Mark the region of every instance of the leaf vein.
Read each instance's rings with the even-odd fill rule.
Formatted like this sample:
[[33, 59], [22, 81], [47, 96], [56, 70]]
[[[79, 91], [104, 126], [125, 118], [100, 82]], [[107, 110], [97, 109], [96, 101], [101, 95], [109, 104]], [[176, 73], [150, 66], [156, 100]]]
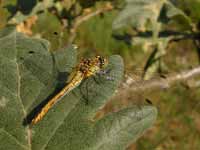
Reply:
[[17, 138], [12, 135], [7, 131], [5, 129], [1, 128], [0, 131], [1, 133], [1, 131], [5, 133], [10, 137], [19, 145], [25, 149], [29, 150], [27, 149], [30, 149], [26, 146], [20, 143], [18, 139], [17, 141]]
[[[15, 64], [16, 62], [16, 70], [18, 79], [16, 80], [18, 81], [17, 86], [18, 86], [17, 89], [17, 95], [23, 111], [24, 115], [25, 118], [26, 114], [25, 108], [22, 101], [20, 94], [22, 93], [20, 93], [21, 91], [20, 92], [21, 84], [21, 77], [20, 72], [19, 65], [17, 61], [17, 58]], [[28, 129], [27, 132], [28, 141], [29, 149], [31, 150], [31, 138], [30, 129]], [[14, 44], [16, 52], [16, 56], [17, 54], [17, 47], [16, 46], [17, 42], [17, 38], [16, 35], [17, 37], [17, 32], [15, 31], [14, 41], [15, 43]]]
[[65, 115], [63, 121], [62, 119], [61, 123], [58, 124], [58, 125], [52, 133], [52, 134], [48, 140], [47, 141], [47, 142], [42, 149], [42, 150], [46, 150], [45, 149], [49, 143], [49, 142], [58, 129], [63, 123], [66, 118], [71, 111], [76, 107], [78, 103], [76, 104], [75, 104], [73, 108]]

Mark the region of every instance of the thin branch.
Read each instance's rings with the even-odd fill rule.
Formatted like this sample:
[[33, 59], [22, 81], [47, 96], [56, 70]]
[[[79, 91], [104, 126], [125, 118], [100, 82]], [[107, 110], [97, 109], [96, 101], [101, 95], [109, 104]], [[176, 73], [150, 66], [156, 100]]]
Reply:
[[200, 37], [200, 35], [199, 34], [191, 33], [193, 34], [188, 34], [180, 35], [171, 39], [170, 42], [178, 42], [182, 40], [198, 40]]
[[199, 38], [197, 39], [193, 39], [193, 42], [196, 48], [199, 60], [200, 63], [200, 42]]
[[188, 80], [195, 77], [200, 76], [200, 66], [195, 68], [194, 68], [190, 70], [184, 71], [183, 71], [179, 73], [170, 74], [165, 77], [165, 76], [155, 79], [145, 80], [139, 81], [137, 82], [129, 77], [122, 85], [122, 86], [115, 96], [116, 97], [120, 96], [121, 97], [125, 98], [129, 95], [131, 95], [128, 93], [132, 93], [139, 92], [148, 90], [152, 91], [155, 89], [167, 89], [169, 88], [176, 83], [179, 82], [187, 81]]
[[75, 39], [78, 27], [83, 23], [93, 17], [105, 12], [109, 11], [113, 9], [113, 6], [109, 3], [104, 7], [99, 9], [86, 15], [77, 17], [74, 22], [74, 24], [73, 24], [71, 29], [70, 30], [69, 38], [68, 41], [68, 45], [73, 43], [74, 39]]

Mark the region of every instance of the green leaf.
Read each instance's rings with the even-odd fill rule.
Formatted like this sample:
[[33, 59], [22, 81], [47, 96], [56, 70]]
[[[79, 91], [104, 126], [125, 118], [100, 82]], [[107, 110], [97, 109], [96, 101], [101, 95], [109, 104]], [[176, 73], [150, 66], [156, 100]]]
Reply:
[[143, 50], [146, 52], [152, 49], [152, 47], [156, 47], [154, 48], [156, 49], [152, 50], [151, 54], [148, 59], [145, 65], [144, 71], [145, 69], [145, 74], [144, 78], [146, 79], [150, 79], [158, 69], [160, 66], [159, 62], [161, 57], [165, 56], [167, 52], [166, 53], [166, 48], [168, 45], [171, 39], [173, 39], [175, 37], [179, 38], [178, 37], [180, 36], [169, 36], [167, 37], [160, 37], [155, 40], [150, 37], [136, 37], [132, 38], [132, 44], [137, 45], [142, 45]]
[[135, 106], [136, 107], [127, 108], [116, 113], [109, 115], [103, 119], [99, 121], [96, 127], [97, 132], [98, 142], [92, 149], [99, 150], [124, 150], [128, 144], [130, 144], [143, 134], [142, 133], [148, 128], [148, 127], [152, 125], [152, 124], [156, 118], [157, 111], [156, 108], [154, 108], [150, 106], [145, 106], [142, 108]]
[[[80, 31], [79, 29], [77, 35], [77, 40], [75, 41], [81, 45], [87, 45], [86, 48], [98, 50], [98, 53], [103, 54], [110, 55], [114, 53], [120, 54], [121, 55], [127, 57], [127, 55], [130, 56], [130, 46], [129, 46], [125, 43], [121, 41], [118, 41], [113, 38], [112, 24], [115, 13], [113, 12], [108, 12], [110, 13], [105, 13], [103, 18], [100, 16], [96, 16], [85, 22], [80, 26]], [[91, 53], [87, 55], [90, 55], [95, 51], [89, 52]]]
[[[36, 34], [50, 41], [51, 45], [51, 50], [55, 50], [59, 48], [61, 48], [60, 47], [62, 43], [60, 38], [62, 37], [60, 35], [55, 35], [54, 32], [57, 32], [59, 34], [62, 32], [62, 26], [58, 18], [54, 15], [48, 12], [43, 12], [45, 13], [38, 14], [38, 19], [36, 23], [37, 24], [34, 24], [32, 29], [34, 33], [38, 33]], [[48, 27], [46, 24], [48, 21]]]
[[[0, 51], [0, 78], [0, 101], [1, 105], [0, 109], [1, 119], [0, 117], [1, 139], [9, 137], [6, 144], [1, 143], [1, 147], [4, 145], [4, 147], [0, 149], [7, 149], [5, 145], [10, 145], [11, 144], [16, 146], [15, 150], [16, 149], [27, 147], [27, 130], [22, 125], [22, 121], [25, 115], [26, 115], [27, 109], [38, 96], [41, 91], [45, 89], [45, 85], [50, 81], [54, 79], [52, 72], [52, 62], [47, 51], [44, 51], [48, 46], [46, 41], [42, 40], [32, 40], [24, 37], [23, 35], [16, 33], [16, 31], [11, 28], [4, 30], [0, 34], [0, 46], [1, 44]], [[36, 59], [37, 57], [37, 63], [34, 63]], [[40, 64], [42, 64], [49, 64], [46, 66]], [[42, 71], [39, 76], [39, 70]], [[27, 64], [24, 63], [27, 62]]]
[[58, 50], [54, 51], [53, 50], [53, 55], [55, 59], [55, 63], [56, 67], [57, 68], [59, 72], [71, 72], [73, 68], [77, 62], [77, 57], [76, 59], [77, 54], [76, 47], [75, 45], [69, 45], [71, 46], [67, 47], [67, 54], [66, 52], [66, 48], [62, 48]]
[[167, 17], [171, 18], [172, 17], [179, 15], [181, 15], [187, 17], [184, 12], [180, 9], [176, 7], [170, 2], [168, 1], [165, 5], [166, 9], [166, 13]]
[[113, 24], [113, 29], [117, 29], [122, 27], [125, 26], [129, 25], [133, 26], [142, 31], [145, 31], [146, 29], [146, 25], [150, 20], [153, 24], [153, 22], [157, 21], [158, 18], [160, 14], [160, 12], [165, 1], [163, 0], [126, 0], [126, 4], [127, 3], [124, 9], [122, 10], [114, 21]]
[[[123, 150], [132, 140], [136, 140], [146, 129], [150, 127], [155, 120], [157, 113], [156, 108], [152, 106], [132, 107], [124, 109], [118, 112], [108, 114], [101, 119], [94, 121], [93, 118], [98, 110], [104, 106], [116, 90], [123, 76], [123, 61], [121, 57], [117, 55], [109, 56], [109, 64], [106, 69], [109, 75], [114, 80], [108, 80], [104, 74], [100, 76], [96, 75], [83, 81], [82, 84], [67, 95], [51, 109], [43, 119], [39, 123], [34, 126], [22, 126], [24, 118], [32, 112], [36, 108], [55, 91], [59, 81], [58, 76], [62, 71], [69, 71], [74, 65], [76, 61], [76, 52], [72, 46], [53, 53], [49, 51], [49, 44], [46, 40], [29, 38], [17, 32], [12, 28], [8, 28], [0, 33], [0, 94], [0, 149], [17, 149], [21, 150], [25, 149], [38, 150], [44, 149], [51, 150], [58, 150], [62, 149], [75, 150], [79, 149], [84, 150], [95, 150], [99, 149], [118, 150]], [[85, 102], [87, 97], [88, 104]]]
[[[164, 36], [160, 33], [163, 29], [164, 26], [162, 26], [168, 19], [176, 16], [180, 16], [184, 17], [186, 21], [190, 24], [191, 24], [191, 20], [185, 15], [183, 11], [176, 7], [173, 3], [168, 0], [126, 0], [126, 6], [122, 10], [116, 18], [113, 23], [113, 29], [117, 29], [128, 25], [132, 26], [138, 30], [136, 31], [141, 31], [136, 35], [132, 36], [131, 43], [133, 45], [141, 45], [145, 51], [152, 49], [152, 47], [156, 47], [157, 50], [154, 56], [150, 62], [153, 69], [154, 70], [158, 64], [152, 65], [156, 62], [155, 60], [166, 54], [166, 48], [168, 45], [170, 40], [174, 38], [174, 39], [179, 36], [177, 35], [170, 35]], [[148, 63], [146, 66], [150, 66]]]
[[165, 15], [169, 18], [171, 18], [178, 15], [183, 16], [190, 24], [191, 22], [190, 18], [186, 15], [185, 14], [182, 10], [178, 8], [172, 3], [168, 0], [126, 0], [126, 5], [119, 14], [116, 18], [113, 23], [113, 29], [117, 29], [122, 27], [125, 26], [130, 25], [142, 31], [145, 31], [147, 28], [148, 22], [150, 22], [152, 27], [151, 26], [152, 30], [157, 30], [154, 28], [159, 28], [154, 24], [157, 24], [159, 22], [160, 18], [159, 19], [162, 10], [165, 8]]

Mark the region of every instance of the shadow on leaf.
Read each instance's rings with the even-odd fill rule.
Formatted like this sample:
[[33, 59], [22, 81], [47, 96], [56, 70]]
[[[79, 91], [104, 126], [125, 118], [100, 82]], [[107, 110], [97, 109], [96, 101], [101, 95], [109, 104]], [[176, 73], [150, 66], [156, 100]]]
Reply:
[[23, 122], [23, 126], [25, 126], [29, 125], [35, 116], [40, 113], [41, 110], [49, 101], [50, 100], [62, 89], [63, 89], [63, 88], [66, 84], [67, 79], [69, 75], [69, 73], [65, 72], [60, 72], [59, 74], [58, 72], [57, 81], [58, 81], [56, 85], [56, 87], [52, 94], [51, 94], [44, 100], [39, 104], [24, 118]]

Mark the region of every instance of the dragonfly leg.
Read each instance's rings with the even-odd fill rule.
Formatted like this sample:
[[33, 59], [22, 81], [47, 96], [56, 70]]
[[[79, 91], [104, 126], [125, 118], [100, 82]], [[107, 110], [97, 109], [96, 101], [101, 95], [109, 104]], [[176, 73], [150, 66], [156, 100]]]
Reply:
[[89, 101], [88, 103], [88, 98], [87, 98], [82, 90], [83, 89], [80, 89], [81, 95], [81, 96], [85, 102], [86, 105], [88, 105]]
[[89, 87], [88, 83], [90, 82], [87, 82], [86, 85], [86, 100], [85, 98], [86, 102], [86, 104], [87, 106], [89, 102], [88, 97], [89, 96], [88, 91], [88, 85]]
[[110, 73], [111, 71], [110, 67], [109, 69], [100, 70], [97, 74], [104, 75], [106, 75]]
[[97, 74], [99, 77], [100, 79], [100, 76], [104, 76], [106, 80], [108, 80], [113, 81], [114, 79], [115, 78], [110, 75], [111, 69], [105, 69], [107, 70], [102, 70], [97, 73]]
[[[90, 81], [86, 81], [85, 87], [86, 86], [85, 88], [81, 86], [80, 88], [80, 92], [82, 96], [82, 97], [84, 100], [86, 105], [90, 104], [89, 103], [88, 94], [89, 96], [88, 92], [88, 88], [89, 84], [88, 86], [89, 82]], [[86, 94], [85, 96], [85, 91], [82, 90], [85, 89], [86, 89]]]
[[97, 73], [97, 75], [92, 77], [92, 78], [96, 84], [101, 84], [99, 80], [100, 80], [100, 77]]

